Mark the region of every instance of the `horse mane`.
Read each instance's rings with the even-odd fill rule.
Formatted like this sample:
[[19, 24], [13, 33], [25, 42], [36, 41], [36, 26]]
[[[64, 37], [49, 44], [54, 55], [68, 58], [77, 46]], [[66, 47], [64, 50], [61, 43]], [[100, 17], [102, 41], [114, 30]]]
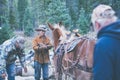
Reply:
[[53, 36], [55, 49], [57, 48], [55, 47], [57, 47], [59, 43], [59, 39], [62, 35], [62, 34], [58, 28], [53, 31]]
[[60, 24], [54, 24], [54, 28], [55, 28], [53, 31], [53, 35], [55, 48], [55, 50], [58, 45], [61, 39], [64, 40], [66, 40], [66, 33], [65, 35], [66, 30], [65, 30], [64, 26], [63, 26]]
[[49, 28], [51, 29], [53, 34], [54, 44], [55, 50], [58, 45], [62, 37], [62, 41], [63, 39], [66, 40], [66, 33], [65, 35], [66, 30], [65, 30], [64, 26], [58, 23], [59, 24], [50, 25], [52, 24], [48, 23]]

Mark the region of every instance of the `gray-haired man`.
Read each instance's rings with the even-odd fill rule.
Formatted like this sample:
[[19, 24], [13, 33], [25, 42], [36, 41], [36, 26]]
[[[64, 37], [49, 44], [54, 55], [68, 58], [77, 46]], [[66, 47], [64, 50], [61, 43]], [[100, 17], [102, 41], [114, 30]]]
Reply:
[[94, 53], [94, 58], [93, 71], [94, 77], [93, 75], [94, 79], [92, 80], [120, 80], [120, 21], [118, 21], [116, 16], [115, 15], [115, 11], [108, 5], [101, 4], [97, 6], [93, 11], [92, 15], [91, 19], [92, 17], [92, 22], [96, 31], [98, 32], [97, 34], [97, 38], [98, 38], [97, 42], [95, 46]]
[[27, 72], [27, 68], [25, 66], [25, 55], [23, 54], [24, 52], [24, 47], [25, 39], [23, 37], [17, 36], [19, 37], [15, 37], [6, 41], [2, 44], [2, 53], [4, 56], [6, 63], [6, 71], [8, 75], [8, 80], [15, 80], [15, 62], [17, 58], [18, 55], [22, 68], [23, 67], [25, 72]]

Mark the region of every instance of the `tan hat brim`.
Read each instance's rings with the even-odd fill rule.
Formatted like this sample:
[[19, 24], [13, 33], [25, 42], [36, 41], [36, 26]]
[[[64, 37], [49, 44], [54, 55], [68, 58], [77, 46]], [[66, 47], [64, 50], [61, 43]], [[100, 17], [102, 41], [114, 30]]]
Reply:
[[43, 29], [35, 29], [35, 31], [46, 31]]

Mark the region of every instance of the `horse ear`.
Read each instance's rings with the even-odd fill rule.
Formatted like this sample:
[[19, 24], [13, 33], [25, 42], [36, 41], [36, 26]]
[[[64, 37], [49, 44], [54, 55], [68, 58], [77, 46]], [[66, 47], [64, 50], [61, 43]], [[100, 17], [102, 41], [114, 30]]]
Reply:
[[54, 27], [49, 23], [47, 23], [50, 29], [53, 30], [54, 30]]
[[62, 21], [61, 21], [58, 23], [60, 27], [61, 25], [62, 27]]

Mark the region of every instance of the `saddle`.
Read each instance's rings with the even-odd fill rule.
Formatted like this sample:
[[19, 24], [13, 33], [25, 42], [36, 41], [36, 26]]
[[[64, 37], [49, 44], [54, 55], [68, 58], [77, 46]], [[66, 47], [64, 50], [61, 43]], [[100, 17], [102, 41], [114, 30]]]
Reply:
[[60, 50], [63, 48], [64, 48], [65, 53], [69, 53], [72, 52], [80, 41], [82, 39], [86, 38], [86, 36], [82, 37], [79, 37], [71, 41], [66, 43], [66, 42], [61, 44], [60, 43], [58, 47], [57, 47], [55, 51], [56, 53], [56, 55], [59, 51]]
[[[80, 50], [79, 53], [81, 54], [78, 54], [76, 60], [72, 61], [67, 57], [66, 60], [72, 64], [68, 66], [70, 67], [67, 66], [67, 69], [71, 69], [75, 67], [76, 67], [80, 70], [82, 70], [86, 72], [92, 72], [91, 62], [92, 60], [91, 61], [92, 58], [91, 59], [92, 53], [91, 56], [89, 54], [90, 52], [91, 54], [93, 50], [90, 49], [93, 49], [93, 45], [95, 44], [95, 39], [87, 37], [88, 36], [82, 36], [84, 37], [80, 37], [73, 40], [71, 42], [60, 44], [59, 45], [56, 50], [57, 56], [58, 60], [57, 58], [58, 72], [59, 72], [61, 68], [58, 68], [63, 65], [61, 65], [62, 63], [63, 55], [66, 54], [66, 56], [69, 56], [69, 52], [70, 53], [74, 50], [75, 50], [79, 43], [80, 43], [81, 46], [79, 46]], [[66, 69], [65, 65], [64, 68], [65, 69]], [[88, 61], [89, 59], [90, 61]], [[65, 57], [64, 58], [65, 60]]]
[[68, 54], [70, 52], [73, 51], [76, 46], [80, 41], [80, 38], [76, 38], [78, 39], [75, 39], [70, 42], [65, 46], [67, 47], [66, 50]]

